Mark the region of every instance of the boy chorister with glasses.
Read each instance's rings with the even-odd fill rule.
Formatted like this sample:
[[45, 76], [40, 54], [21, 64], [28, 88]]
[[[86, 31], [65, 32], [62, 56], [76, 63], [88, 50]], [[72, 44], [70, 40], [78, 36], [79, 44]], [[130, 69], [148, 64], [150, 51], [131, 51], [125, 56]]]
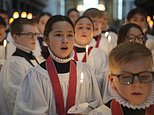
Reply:
[[[154, 73], [152, 70], [153, 63], [151, 51], [143, 45], [136, 43], [128, 42], [126, 43], [122, 43], [112, 50], [109, 56], [109, 67], [110, 69], [109, 82], [111, 86], [110, 88], [111, 96], [106, 97], [109, 99], [109, 100], [107, 104], [105, 104], [111, 108], [112, 115], [153, 115], [154, 113]], [[100, 115], [101, 107], [94, 111], [95, 113]]]
[[38, 64], [38, 62], [34, 55], [32, 53], [36, 46], [37, 36], [38, 35], [37, 31], [37, 27], [35, 26], [35, 22], [32, 20], [25, 19], [21, 18], [19, 18], [15, 20], [14, 21], [11, 25], [11, 33], [13, 38], [15, 42], [16, 50], [13, 54], [7, 61], [6, 65], [3, 66], [1, 70], [0, 77], [0, 114], [7, 115], [12, 115], [17, 92], [22, 81], [25, 78], [27, 70], [32, 67]]

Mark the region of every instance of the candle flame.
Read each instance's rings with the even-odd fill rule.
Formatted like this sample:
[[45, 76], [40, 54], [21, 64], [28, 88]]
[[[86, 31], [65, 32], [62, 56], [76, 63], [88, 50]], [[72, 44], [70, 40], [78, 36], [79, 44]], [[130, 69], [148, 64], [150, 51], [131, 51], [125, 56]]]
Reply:
[[109, 33], [110, 32], [105, 32], [105, 37], [108, 37]]
[[111, 42], [111, 38], [112, 39], [110, 35], [108, 37], [108, 41]]
[[6, 47], [7, 45], [7, 40], [4, 40], [3, 42], [3, 46]]

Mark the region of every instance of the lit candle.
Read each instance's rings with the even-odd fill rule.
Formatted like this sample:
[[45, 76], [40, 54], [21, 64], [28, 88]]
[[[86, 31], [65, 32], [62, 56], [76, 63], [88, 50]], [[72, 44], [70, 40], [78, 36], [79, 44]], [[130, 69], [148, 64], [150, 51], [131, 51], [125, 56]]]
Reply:
[[109, 43], [110, 43], [112, 38], [111, 37], [109, 34], [108, 39]]
[[105, 37], [107, 38], [109, 34], [109, 32], [105, 32]]
[[148, 24], [149, 24], [150, 29], [154, 28], [153, 27], [153, 23], [154, 23], [151, 19]]
[[83, 72], [81, 72], [80, 83], [83, 83], [84, 76]]
[[4, 40], [3, 43], [3, 45], [5, 49], [5, 59], [7, 59], [7, 40]]
[[86, 61], [88, 58], [88, 51], [89, 45], [86, 45]]

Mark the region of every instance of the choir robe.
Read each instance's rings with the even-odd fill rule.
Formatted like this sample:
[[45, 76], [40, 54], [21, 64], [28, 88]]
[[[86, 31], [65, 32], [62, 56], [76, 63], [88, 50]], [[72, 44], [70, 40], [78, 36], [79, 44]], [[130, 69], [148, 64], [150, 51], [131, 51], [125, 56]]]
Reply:
[[[28, 73], [21, 86], [21, 88], [17, 95], [15, 108], [14, 113], [14, 115], [57, 115], [56, 110], [55, 99], [53, 90], [49, 75], [48, 76], [48, 71], [40, 66], [31, 69]], [[92, 73], [91, 69], [89, 65], [81, 62], [76, 62], [77, 80], [76, 95], [75, 100], [75, 104], [85, 103], [85, 102], [89, 103], [94, 102], [96, 106], [97, 107], [101, 105], [102, 101], [96, 80]], [[58, 74], [58, 76], [60, 83], [63, 95], [64, 102], [64, 106], [66, 109], [66, 100], [68, 91], [68, 87], [69, 73], [60, 73], [62, 74]], [[84, 77], [81, 77], [81, 76], [82, 71], [84, 75]]]
[[[93, 47], [91, 50], [89, 55], [88, 56], [86, 63], [90, 65], [94, 73], [97, 80], [100, 91], [102, 92], [105, 86], [103, 85], [106, 84], [106, 79], [108, 71], [108, 61], [107, 57], [108, 58], [106, 54], [103, 50]], [[77, 53], [78, 59], [80, 61], [82, 61], [83, 57], [85, 53], [85, 52], [81, 53]]]
[[[117, 43], [117, 34], [113, 32], [109, 32], [109, 36], [111, 37], [111, 40], [107, 39], [109, 38], [105, 36], [105, 33], [101, 33], [101, 37], [99, 45], [99, 47], [97, 48], [102, 49], [103, 49], [107, 55], [108, 55], [113, 48], [116, 47]], [[96, 40], [98, 39], [94, 38], [96, 41], [94, 42], [98, 41]]]
[[15, 101], [16, 99], [17, 92], [21, 83], [25, 77], [28, 70], [28, 69], [38, 64], [35, 60], [30, 60], [33, 66], [25, 59], [27, 58], [23, 57], [22, 57], [23, 56], [27, 56], [25, 55], [29, 54], [21, 50], [17, 50], [20, 52], [19, 54], [23, 53], [21, 54], [23, 55], [21, 56], [20, 56], [16, 55], [12, 56], [7, 61], [6, 65], [3, 66], [0, 75], [0, 115], [12, 115]]

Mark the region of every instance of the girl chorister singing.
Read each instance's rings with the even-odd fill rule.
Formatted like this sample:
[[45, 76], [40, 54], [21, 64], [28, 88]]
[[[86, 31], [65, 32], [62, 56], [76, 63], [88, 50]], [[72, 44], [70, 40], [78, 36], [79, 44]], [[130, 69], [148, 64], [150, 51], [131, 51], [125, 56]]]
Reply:
[[106, 76], [106, 75], [108, 68], [107, 56], [105, 52], [103, 50], [93, 47], [93, 41], [92, 43], [93, 36], [94, 26], [90, 18], [86, 17], [87, 16], [82, 16], [76, 21], [75, 26], [75, 44], [74, 48], [75, 54], [74, 59], [80, 61], [85, 62], [91, 66], [98, 82], [98, 83], [100, 90], [102, 90], [103, 82], [103, 81]]
[[68, 110], [73, 106], [77, 104], [84, 103], [95, 103], [94, 108], [102, 104], [102, 102], [98, 87], [97, 82], [95, 78], [92, 73], [90, 66], [84, 63], [73, 60], [74, 55], [73, 51], [74, 37], [74, 29], [72, 23], [67, 16], [56, 15], [49, 19], [46, 25], [44, 34], [46, 43], [48, 47], [50, 54], [46, 61], [41, 64], [41, 65], [34, 68], [29, 71], [26, 78], [21, 85], [21, 89], [18, 94], [16, 100], [16, 104], [14, 112], [15, 115], [34, 115], [39, 114], [39, 115], [43, 114], [50, 115], [67, 115]]

